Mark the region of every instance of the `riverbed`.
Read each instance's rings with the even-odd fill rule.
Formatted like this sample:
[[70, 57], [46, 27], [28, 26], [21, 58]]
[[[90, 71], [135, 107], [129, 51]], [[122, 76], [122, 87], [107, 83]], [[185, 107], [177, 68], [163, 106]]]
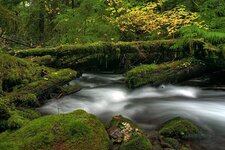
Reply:
[[81, 78], [75, 80], [70, 82], [71, 85], [78, 84], [82, 86], [82, 90], [76, 93], [64, 97], [60, 99], [51, 99], [37, 110], [45, 114], [50, 114], [65, 113], [73, 111], [77, 109], [83, 109], [94, 114], [99, 118], [105, 121], [110, 120], [113, 115], [120, 114], [131, 119], [147, 130], [154, 130], [162, 123], [174, 117], [181, 116], [189, 119], [196, 123], [206, 130], [209, 135], [207, 139], [199, 142], [204, 146], [204, 149], [215, 150], [225, 149], [225, 91], [205, 90], [196, 87], [186, 86], [162, 85], [158, 87], [153, 87], [147, 86], [133, 90], [127, 88], [124, 83], [122, 75], [108, 74], [83, 74]]

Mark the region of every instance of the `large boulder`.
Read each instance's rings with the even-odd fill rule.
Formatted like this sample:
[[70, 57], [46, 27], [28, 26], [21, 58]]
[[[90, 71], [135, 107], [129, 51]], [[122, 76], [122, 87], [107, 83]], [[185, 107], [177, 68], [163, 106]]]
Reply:
[[109, 146], [109, 140], [108, 135], [102, 123], [93, 115], [89, 114], [82, 110], [78, 110], [68, 114], [62, 114], [45, 116], [32, 121], [26, 125], [14, 132], [5, 132], [0, 135], [0, 150], [35, 150], [39, 149], [46, 150], [62, 150], [66, 149], [73, 150], [108, 150]]
[[[108, 131], [107, 129], [110, 138], [114, 146], [114, 147], [118, 147], [118, 149], [123, 150], [148, 150], [152, 149], [152, 145], [148, 138], [145, 136], [143, 131], [134, 123], [130, 120], [120, 115], [118, 116], [114, 116], [111, 121], [109, 126]], [[119, 144], [119, 148], [118, 146]]]
[[176, 117], [164, 123], [159, 130], [159, 133], [164, 136], [167, 137], [175, 138], [184, 140], [187, 139], [196, 139], [203, 138], [203, 130], [198, 126], [194, 124], [190, 121], [186, 119], [180, 117]]

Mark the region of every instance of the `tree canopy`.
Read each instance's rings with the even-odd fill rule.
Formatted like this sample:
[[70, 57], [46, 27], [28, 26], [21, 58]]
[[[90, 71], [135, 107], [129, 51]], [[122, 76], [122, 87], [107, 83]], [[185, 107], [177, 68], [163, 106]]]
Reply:
[[50, 0], [18, 0], [12, 1], [0, 0], [0, 27], [1, 35], [11, 38], [24, 41], [33, 45], [50, 45], [67, 44], [84, 43], [100, 41], [117, 41], [121, 40], [125, 41], [158, 39], [173, 38], [179, 38], [179, 29], [186, 26], [195, 26], [210, 31], [225, 32], [225, 5], [224, 1], [218, 0], [186, 0], [143, 0], [139, 1], [133, 0], [62, 0], [58, 1]]

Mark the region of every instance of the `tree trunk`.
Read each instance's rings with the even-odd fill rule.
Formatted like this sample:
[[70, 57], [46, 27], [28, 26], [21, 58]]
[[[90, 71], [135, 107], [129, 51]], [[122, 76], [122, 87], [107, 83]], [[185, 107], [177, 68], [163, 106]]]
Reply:
[[45, 18], [44, 9], [45, 5], [44, 7], [44, 1], [40, 1], [39, 6], [40, 7], [39, 14], [39, 42], [42, 43], [44, 42], [44, 37], [45, 23]]

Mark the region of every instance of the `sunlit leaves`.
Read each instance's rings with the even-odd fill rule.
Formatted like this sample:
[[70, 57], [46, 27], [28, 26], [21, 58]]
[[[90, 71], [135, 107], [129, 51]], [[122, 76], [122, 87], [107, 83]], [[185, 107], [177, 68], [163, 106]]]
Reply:
[[110, 11], [110, 17], [107, 18], [110, 22], [119, 27], [119, 28], [122, 32], [147, 33], [156, 33], [159, 35], [164, 35], [170, 37], [174, 36], [178, 31], [179, 28], [183, 26], [188, 26], [193, 25], [201, 27], [204, 27], [203, 22], [199, 22], [195, 21], [199, 18], [199, 14], [191, 12], [186, 10], [184, 6], [177, 7], [171, 10], [163, 12], [159, 12], [159, 9], [162, 5], [164, 1], [165, 0], [161, 0], [156, 2], [150, 2], [145, 5], [141, 6], [132, 7], [132, 8], [127, 7], [123, 4], [122, 0], [108, 0], [108, 3], [109, 7], [108, 11]]

